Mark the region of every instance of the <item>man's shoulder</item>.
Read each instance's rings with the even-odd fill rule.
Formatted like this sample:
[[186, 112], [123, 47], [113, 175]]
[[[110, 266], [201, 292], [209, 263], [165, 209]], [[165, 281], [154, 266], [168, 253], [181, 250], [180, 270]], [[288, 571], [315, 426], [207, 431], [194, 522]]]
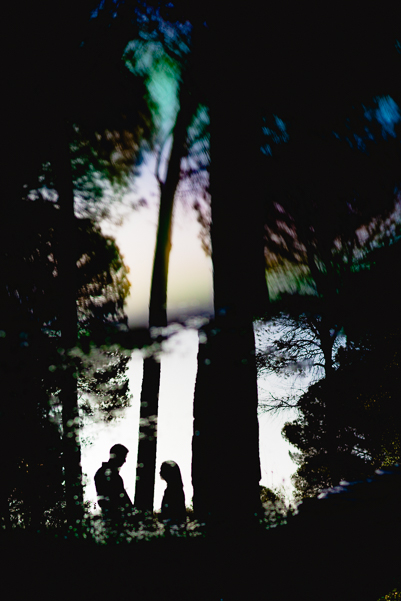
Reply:
[[109, 462], [103, 462], [101, 467], [99, 468], [95, 474], [95, 479], [99, 477], [102, 477], [106, 475], [111, 474], [112, 471], [108, 463]]

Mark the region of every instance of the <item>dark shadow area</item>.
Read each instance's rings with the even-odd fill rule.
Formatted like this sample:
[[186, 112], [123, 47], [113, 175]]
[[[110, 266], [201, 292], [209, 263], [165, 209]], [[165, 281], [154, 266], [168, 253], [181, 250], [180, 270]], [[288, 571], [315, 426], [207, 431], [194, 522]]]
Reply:
[[[91, 539], [71, 540], [56, 537], [51, 532], [37, 536], [22, 531], [0, 536], [3, 555], [4, 586], [10, 582], [16, 595], [25, 594], [30, 590], [40, 590], [44, 599], [60, 587], [60, 576], [64, 577], [61, 596], [83, 598], [89, 595], [111, 596], [127, 594], [136, 599], [151, 600], [174, 594], [176, 599], [242, 599], [246, 596], [282, 600], [299, 597], [318, 601], [323, 597], [329, 601], [340, 598], [351, 601], [357, 598], [375, 601], [401, 585], [398, 567], [401, 558], [398, 546], [393, 544], [401, 534], [401, 525], [398, 511], [401, 481], [400, 466], [381, 471], [362, 481], [343, 484], [314, 499], [302, 503], [295, 514], [287, 513], [283, 521], [261, 521], [258, 533], [228, 538], [154, 538], [150, 540], [123, 541], [118, 545], [97, 544]], [[21, 561], [24, 565], [24, 579], [16, 578]]]
[[[0, 452], [3, 467], [0, 494], [0, 538], [3, 588], [14, 597], [170, 599], [224, 601], [251, 599], [330, 601], [375, 601], [395, 588], [400, 590], [401, 407], [400, 403], [401, 123], [401, 3], [338, 2], [331, 7], [289, 2], [254, 4], [97, 0], [71, 0], [68, 4], [45, 0], [39, 4], [7, 3], [2, 14], [6, 28], [3, 188], [0, 209]], [[160, 514], [153, 513], [161, 348], [168, 334], [167, 291], [174, 204], [181, 194], [195, 211], [201, 227], [202, 245], [213, 263], [214, 317], [199, 330], [198, 368], [194, 396], [192, 455], [193, 510], [186, 509], [179, 466], [165, 461], [160, 472], [167, 485]], [[149, 307], [149, 328], [130, 331], [124, 305], [130, 290], [127, 267], [114, 238], [102, 234], [101, 222], [112, 214], [112, 204], [131, 191], [147, 155], [155, 159], [160, 204]], [[119, 472], [128, 449], [116, 446], [94, 477], [103, 516], [92, 516], [84, 497], [80, 434], [84, 420], [98, 413], [106, 423], [130, 403], [128, 372], [130, 351], [141, 348], [145, 357], [141, 399], [136, 497], [129, 499]], [[267, 410], [296, 410], [296, 418], [284, 426], [284, 437], [295, 446], [297, 511], [290, 508], [272, 491], [260, 490], [258, 374], [289, 376], [308, 373], [312, 379], [302, 394], [273, 399]], [[155, 100], [161, 76], [174, 79], [176, 113], [169, 131], [165, 131], [163, 102]], [[254, 324], [276, 329], [276, 338], [256, 353]]]

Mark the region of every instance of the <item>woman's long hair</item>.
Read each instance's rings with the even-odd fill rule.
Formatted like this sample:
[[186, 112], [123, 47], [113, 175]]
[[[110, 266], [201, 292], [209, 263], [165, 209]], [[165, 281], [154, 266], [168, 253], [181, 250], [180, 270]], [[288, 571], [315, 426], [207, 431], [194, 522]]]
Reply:
[[172, 488], [177, 488], [183, 489], [183, 484], [180, 469], [178, 465], [173, 461], [166, 461], [162, 463], [160, 471], [160, 475], [162, 479], [166, 481], [167, 485]]

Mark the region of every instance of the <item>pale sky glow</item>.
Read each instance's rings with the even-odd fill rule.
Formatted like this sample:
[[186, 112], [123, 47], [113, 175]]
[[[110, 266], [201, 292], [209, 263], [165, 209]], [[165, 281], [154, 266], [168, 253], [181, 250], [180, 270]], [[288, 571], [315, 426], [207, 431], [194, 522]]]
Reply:
[[[192, 401], [196, 371], [197, 335], [196, 330], [187, 330], [171, 338], [163, 355], [161, 377], [159, 410], [157, 459], [155, 491], [155, 508], [160, 509], [164, 488], [164, 484], [159, 475], [160, 466], [163, 461], [172, 459], [179, 463], [183, 478], [187, 506], [192, 500], [191, 474]], [[85, 497], [93, 502], [97, 499], [93, 479], [94, 473], [103, 461], [107, 461], [110, 447], [117, 443], [123, 444], [130, 450], [126, 463], [120, 470], [130, 499], [134, 502], [137, 447], [138, 443], [139, 407], [143, 365], [142, 357], [140, 351], [134, 351], [129, 370], [130, 388], [133, 397], [131, 405], [118, 420], [110, 424], [94, 424], [89, 428], [85, 429], [83, 435], [93, 440], [92, 445], [83, 449], [83, 470], [88, 476], [88, 484]]]
[[[193, 422], [193, 396], [197, 365], [197, 330], [182, 328], [179, 333], [171, 337], [162, 356], [161, 385], [160, 389], [155, 499], [154, 508], [160, 509], [164, 486], [159, 476], [160, 465], [163, 461], [171, 459], [178, 463], [182, 473], [187, 506], [191, 502], [193, 491], [191, 481], [191, 445]], [[194, 211], [178, 203], [174, 214], [173, 243], [170, 261], [168, 296], [168, 315], [182, 308], [212, 313], [212, 260], [204, 254], [198, 237], [199, 229]], [[96, 496], [93, 479], [94, 474], [103, 461], [107, 461], [110, 447], [117, 442], [123, 444], [130, 450], [126, 464], [120, 469], [129, 497], [134, 501], [137, 447], [138, 443], [139, 408], [143, 363], [140, 351], [134, 351], [129, 370], [130, 389], [133, 396], [130, 408], [124, 411], [123, 416], [111, 424], [96, 423], [83, 429], [82, 436], [93, 444], [82, 448], [83, 471], [88, 475], [86, 499], [95, 502]], [[126, 308], [130, 326], [147, 322], [149, 295], [157, 221], [157, 204], [152, 201], [148, 206], [135, 211], [119, 226], [108, 225], [103, 228], [105, 233], [114, 235], [130, 271], [131, 291]], [[265, 414], [260, 416], [260, 453], [262, 476], [261, 484], [276, 487], [284, 483], [287, 493], [291, 494], [290, 476], [296, 469], [288, 454], [290, 447], [281, 436], [282, 424], [292, 416], [287, 415], [274, 417]], [[277, 391], [277, 381], [261, 381], [261, 397], [272, 388]]]

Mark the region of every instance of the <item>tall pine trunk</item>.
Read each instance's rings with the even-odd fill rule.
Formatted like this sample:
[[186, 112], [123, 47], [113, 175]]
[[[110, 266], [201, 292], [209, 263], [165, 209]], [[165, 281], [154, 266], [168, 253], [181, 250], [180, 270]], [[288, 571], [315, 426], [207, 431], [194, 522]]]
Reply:
[[[206, 330], [207, 343], [200, 344], [194, 403], [194, 422], [192, 476], [194, 491], [194, 509], [199, 519], [205, 519], [225, 532], [249, 525], [260, 506], [259, 488], [260, 470], [257, 408], [258, 404], [253, 317], [268, 310], [268, 298], [265, 275], [260, 180], [260, 142], [261, 122], [255, 101], [255, 80], [252, 68], [253, 48], [232, 33], [236, 27], [229, 28], [232, 35], [223, 35], [225, 24], [215, 18], [213, 42], [208, 50], [211, 81], [210, 91], [211, 147], [211, 172], [212, 224], [211, 231], [215, 319]], [[238, 69], [241, 69], [241, 86], [238, 86]]]
[[[181, 159], [186, 155], [187, 132], [198, 104], [190, 92], [188, 79], [191, 75], [187, 64], [180, 86], [179, 99], [179, 109], [173, 131], [173, 141], [168, 164], [166, 179], [164, 183], [160, 183], [161, 191], [157, 233], [151, 287], [149, 310], [149, 329], [167, 326], [167, 293], [169, 258], [171, 249], [172, 221], [175, 194], [180, 180]], [[141, 393], [140, 422], [136, 479], [135, 506], [142, 511], [153, 511], [156, 461], [158, 405], [161, 368], [159, 360], [153, 356], [144, 359], [143, 377]]]

